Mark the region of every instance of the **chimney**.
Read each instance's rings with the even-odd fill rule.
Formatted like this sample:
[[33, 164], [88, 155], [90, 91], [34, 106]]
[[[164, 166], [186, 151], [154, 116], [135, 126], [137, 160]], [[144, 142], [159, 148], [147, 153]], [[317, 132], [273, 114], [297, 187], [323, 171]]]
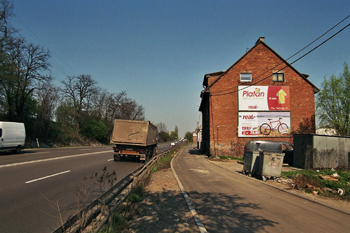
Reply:
[[264, 42], [265, 38], [266, 37], [261, 37], [257, 40], [256, 44], [260, 42], [260, 41], [263, 42]]

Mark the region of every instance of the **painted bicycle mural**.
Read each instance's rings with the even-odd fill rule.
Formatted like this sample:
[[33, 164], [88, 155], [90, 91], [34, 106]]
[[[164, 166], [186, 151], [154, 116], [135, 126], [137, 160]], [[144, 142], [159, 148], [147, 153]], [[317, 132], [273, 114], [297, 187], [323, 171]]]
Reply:
[[289, 137], [291, 133], [290, 120], [290, 112], [240, 112], [239, 117], [238, 136], [241, 137]]
[[280, 118], [277, 120], [273, 120], [270, 118], [268, 118], [269, 122], [270, 123], [264, 123], [260, 126], [260, 130], [261, 134], [266, 135], [270, 135], [270, 133], [276, 131], [276, 130], [282, 135], [289, 132], [288, 130], [289, 128], [287, 124], [285, 123], [283, 123], [280, 121], [284, 118]]

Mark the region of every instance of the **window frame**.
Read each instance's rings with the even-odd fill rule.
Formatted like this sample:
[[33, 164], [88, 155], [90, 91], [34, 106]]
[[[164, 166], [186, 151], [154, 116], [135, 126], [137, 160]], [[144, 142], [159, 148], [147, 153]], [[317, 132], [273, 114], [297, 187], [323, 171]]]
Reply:
[[[240, 82], [252, 82], [252, 73], [247, 72], [244, 72], [240, 73]], [[249, 74], [249, 80], [242, 80], [242, 74], [243, 76], [243, 78], [247, 78]], [[247, 76], [244, 77], [245, 74]]]
[[[284, 73], [280, 73], [276, 72], [274, 73], [273, 73], [272, 77], [272, 81], [275, 82], [285, 82], [285, 80]], [[282, 80], [280, 80], [280, 77], [282, 77]]]

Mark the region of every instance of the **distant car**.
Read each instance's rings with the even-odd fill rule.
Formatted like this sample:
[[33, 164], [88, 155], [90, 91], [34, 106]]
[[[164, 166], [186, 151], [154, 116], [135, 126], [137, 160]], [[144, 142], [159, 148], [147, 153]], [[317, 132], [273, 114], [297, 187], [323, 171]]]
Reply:
[[293, 145], [290, 143], [282, 141], [268, 141], [254, 140], [250, 140], [245, 144], [244, 151], [244, 155], [246, 152], [253, 151], [270, 152], [283, 153], [285, 154], [283, 162], [288, 163], [291, 167], [293, 164]]
[[175, 142], [171, 142], [170, 146], [171, 144], [171, 146], [175, 146], [176, 143]]

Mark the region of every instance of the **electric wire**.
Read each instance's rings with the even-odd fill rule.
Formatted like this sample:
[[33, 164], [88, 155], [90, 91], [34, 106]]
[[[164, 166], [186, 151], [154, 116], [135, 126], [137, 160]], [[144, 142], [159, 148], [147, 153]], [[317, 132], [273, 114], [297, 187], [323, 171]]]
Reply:
[[350, 17], [350, 15], [349, 15], [346, 17], [338, 23], [324, 33], [310, 43], [304, 47], [294, 54], [285, 60], [287, 61], [298, 54], [302, 51], [306, 49], [306, 48], [310, 46], [318, 40], [324, 36], [339, 25], [343, 22]]
[[[283, 70], [311, 53], [337, 35], [348, 27], [350, 26], [350, 23], [349, 23], [341, 29], [321, 43], [303, 55], [287, 65], [275, 72], [276, 73], [277, 73]], [[225, 93], [219, 93], [222, 91], [215, 93], [210, 93], [211, 96], [217, 96], [230, 94], [241, 91], [249, 87], [249, 86], [253, 86], [267, 79], [273, 75], [274, 74], [271, 74], [262, 79], [251, 84], [246, 87], [239, 89], [240, 90], [228, 91], [233, 88], [231, 88], [224, 91], [223, 92]], [[338, 23], [313, 41], [285, 60], [286, 61], [298, 54], [314, 43], [332, 30], [340, 24], [350, 17], [350, 15], [346, 17]], [[256, 77], [257, 78], [258, 78], [262, 76], [268, 72], [274, 69], [284, 63], [283, 61], [272, 68], [268, 70]]]
[[[52, 50], [51, 50], [49, 46], [48, 46], [33, 32], [19, 19], [15, 16], [13, 17], [24, 27], [46, 47], [50, 49], [48, 50], [51, 52], [62, 62], [70, 69], [72, 70], [74, 74], [77, 74], [77, 72], [68, 64], [61, 58]], [[64, 74], [64, 75], [69, 76], [69, 72], [62, 67], [56, 62], [52, 59], [51, 59], [53, 64], [58, 70]], [[15, 26], [13, 24], [9, 23], [11, 25], [15, 28]], [[18, 31], [17, 33], [23, 37]]]

